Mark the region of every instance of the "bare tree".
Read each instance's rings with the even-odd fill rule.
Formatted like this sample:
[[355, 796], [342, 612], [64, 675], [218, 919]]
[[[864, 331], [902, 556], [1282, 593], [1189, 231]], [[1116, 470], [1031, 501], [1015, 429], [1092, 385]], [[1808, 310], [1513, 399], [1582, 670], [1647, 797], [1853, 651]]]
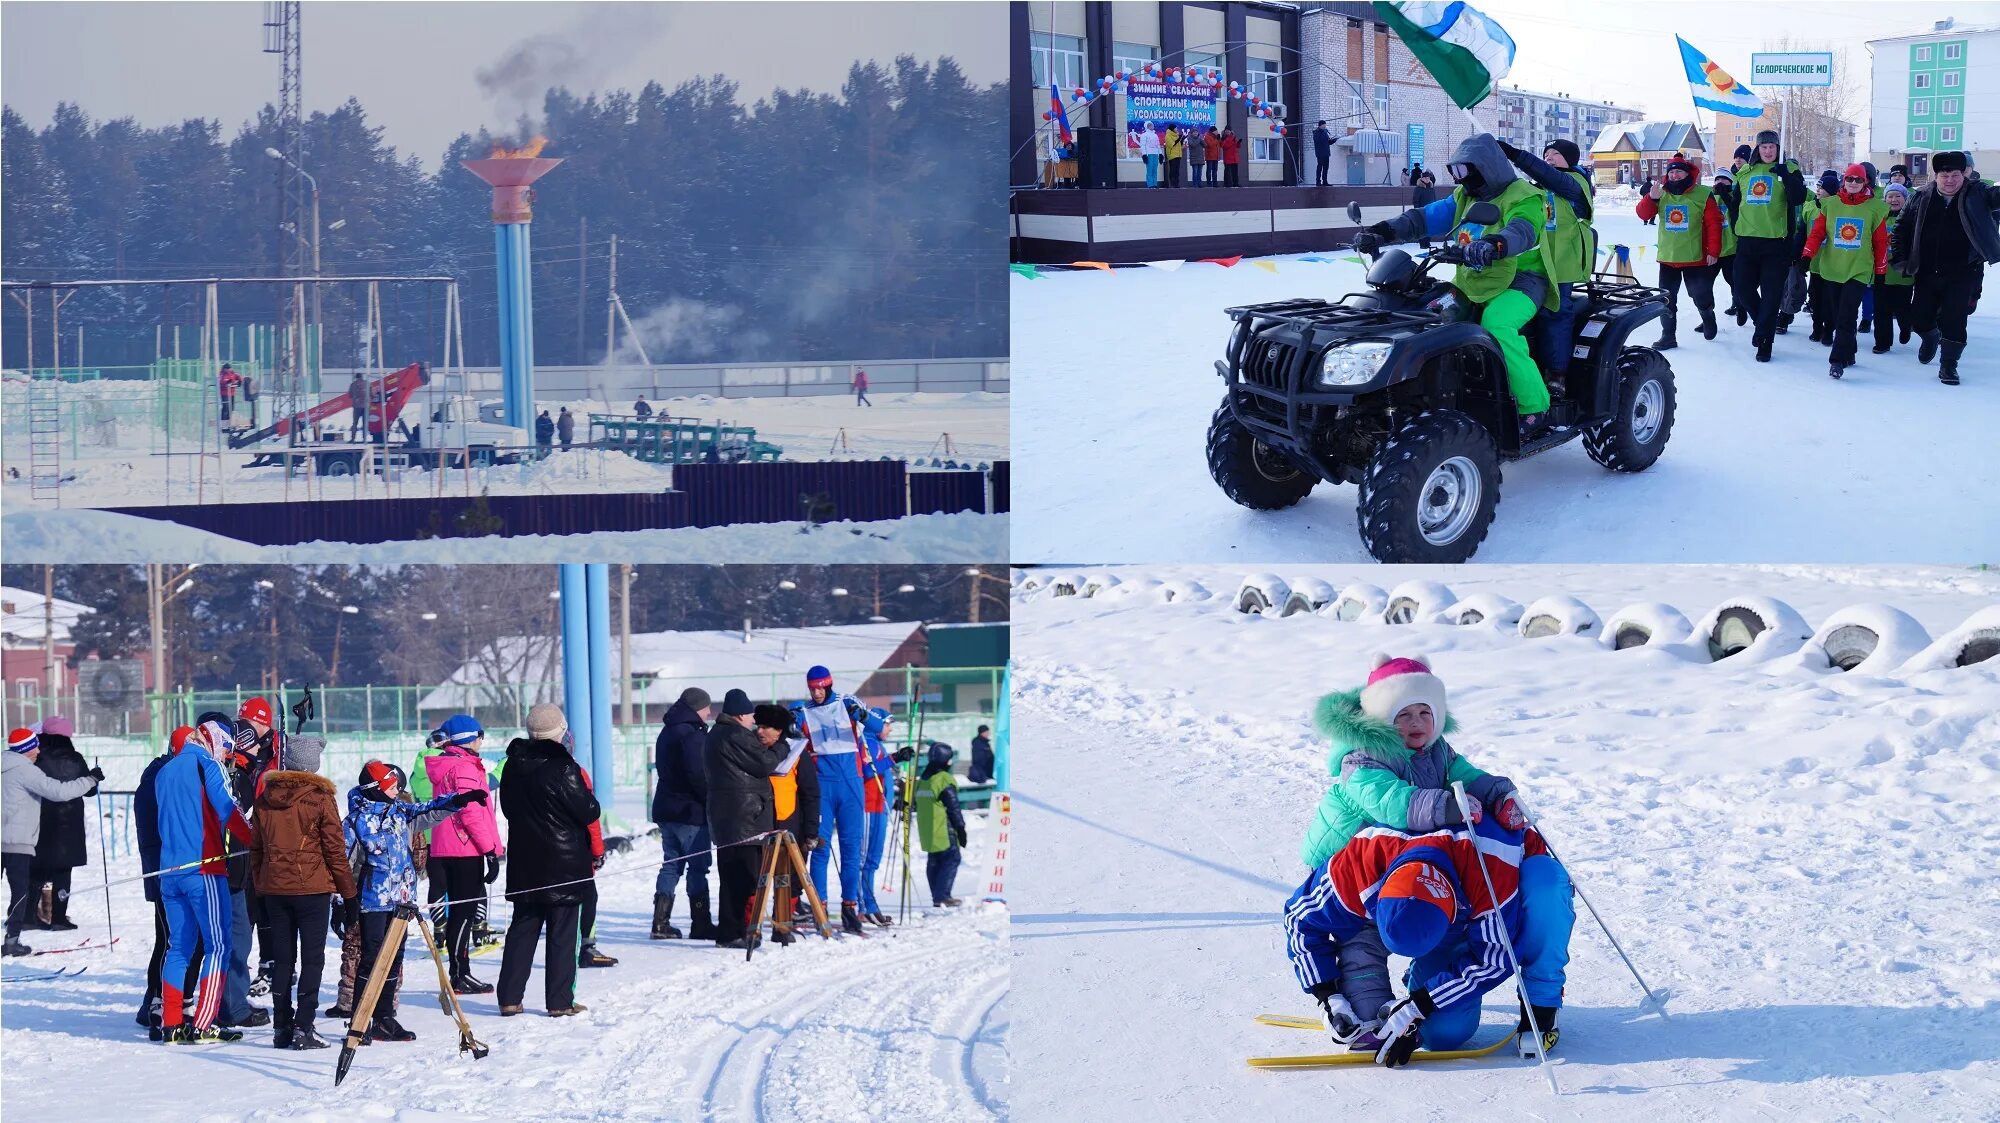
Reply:
[[464, 709], [518, 726], [558, 674], [560, 654], [556, 567], [548, 566], [469, 565], [452, 567], [406, 567], [409, 582], [400, 598], [405, 608], [386, 625], [383, 665], [402, 681], [412, 683], [446, 683], [456, 673], [456, 684], [465, 688]]
[[1863, 123], [1858, 119], [1867, 101], [1849, 66], [1849, 52], [1844, 46], [1823, 42], [1811, 42], [1788, 36], [1764, 43], [1764, 52], [1824, 52], [1832, 55], [1832, 84], [1824, 87], [1767, 87], [1764, 93], [1785, 107], [1781, 119], [1787, 121], [1783, 150], [1807, 172], [1809, 180], [1824, 168], [1843, 170], [1856, 159], [1855, 140]]

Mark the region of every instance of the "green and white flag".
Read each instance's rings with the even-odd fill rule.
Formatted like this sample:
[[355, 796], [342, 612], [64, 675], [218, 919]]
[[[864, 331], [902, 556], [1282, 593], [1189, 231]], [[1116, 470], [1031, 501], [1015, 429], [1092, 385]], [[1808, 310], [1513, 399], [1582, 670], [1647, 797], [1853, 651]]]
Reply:
[[1391, 3], [1378, 0], [1372, 5], [1459, 108], [1468, 109], [1485, 99], [1510, 70], [1516, 46], [1510, 35], [1494, 20], [1467, 4], [1455, 0]]

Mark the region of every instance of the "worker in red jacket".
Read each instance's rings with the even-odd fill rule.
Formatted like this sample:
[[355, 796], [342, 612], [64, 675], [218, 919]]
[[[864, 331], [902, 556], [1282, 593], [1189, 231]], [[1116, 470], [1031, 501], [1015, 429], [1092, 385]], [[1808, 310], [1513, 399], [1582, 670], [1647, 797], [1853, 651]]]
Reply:
[[1660, 285], [1668, 296], [1656, 351], [1676, 347], [1677, 301], [1684, 282], [1700, 314], [1699, 333], [1711, 341], [1718, 332], [1714, 312], [1714, 266], [1719, 262], [1722, 248], [1721, 212], [1712, 188], [1700, 182], [1693, 162], [1678, 154], [1669, 161], [1664, 183], [1657, 183], [1638, 201], [1637, 214], [1644, 222], [1658, 217], [1658, 260], [1660, 267]]
[[219, 375], [220, 407], [220, 418], [226, 422], [232, 417], [234, 403], [242, 383], [242, 378], [229, 363], [224, 362]]
[[1221, 156], [1224, 167], [1224, 186], [1229, 187], [1240, 186], [1239, 174], [1241, 141], [1230, 129], [1224, 129], [1220, 141]]
[[1838, 379], [1857, 357], [1856, 320], [1863, 294], [1886, 273], [1890, 238], [1889, 211], [1873, 192], [1872, 175], [1859, 163], [1847, 167], [1839, 193], [1822, 201], [1804, 244], [1803, 256], [1811, 262], [1812, 305], [1815, 322], [1814, 340], [1831, 345], [1829, 376]]

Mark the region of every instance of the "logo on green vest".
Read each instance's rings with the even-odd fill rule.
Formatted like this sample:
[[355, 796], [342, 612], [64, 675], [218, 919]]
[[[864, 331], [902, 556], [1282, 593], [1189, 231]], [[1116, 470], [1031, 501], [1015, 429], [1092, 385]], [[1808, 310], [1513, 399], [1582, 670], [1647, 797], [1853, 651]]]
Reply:
[[1557, 229], [1556, 197], [1553, 191], [1545, 193], [1545, 230], [1553, 231]]
[[1749, 177], [1744, 203], [1762, 206], [1771, 204], [1774, 187], [1773, 176], [1766, 174]]
[[1684, 205], [1672, 205], [1667, 208], [1665, 218], [1665, 229], [1671, 232], [1686, 232], [1689, 228], [1689, 215], [1688, 208]]
[[1833, 244], [1835, 248], [1852, 250], [1861, 248], [1863, 224], [1859, 218], [1840, 218], [1835, 220]]

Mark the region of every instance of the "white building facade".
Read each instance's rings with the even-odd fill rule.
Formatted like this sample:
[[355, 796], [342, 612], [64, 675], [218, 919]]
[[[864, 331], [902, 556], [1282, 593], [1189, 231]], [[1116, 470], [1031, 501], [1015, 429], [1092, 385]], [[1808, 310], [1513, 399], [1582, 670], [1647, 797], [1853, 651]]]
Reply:
[[[1317, 121], [1325, 119], [1336, 141], [1328, 173], [1331, 184], [1400, 184], [1412, 163], [1440, 170], [1457, 147], [1475, 128], [1387, 26], [1376, 20], [1369, 4], [1333, 3], [1307, 7], [1300, 16], [1302, 110], [1298, 115], [1310, 172], [1310, 134]], [[1481, 132], [1497, 130], [1496, 99], [1490, 98], [1472, 111]], [[1450, 178], [1439, 171], [1440, 186], [1448, 185]]]
[[1505, 87], [1495, 93], [1492, 100], [1497, 106], [1498, 136], [1519, 148], [1539, 154], [1551, 141], [1562, 139], [1574, 142], [1583, 153], [1590, 152], [1605, 129], [1644, 119], [1643, 110], [1571, 96], [1566, 93], [1548, 93]]

